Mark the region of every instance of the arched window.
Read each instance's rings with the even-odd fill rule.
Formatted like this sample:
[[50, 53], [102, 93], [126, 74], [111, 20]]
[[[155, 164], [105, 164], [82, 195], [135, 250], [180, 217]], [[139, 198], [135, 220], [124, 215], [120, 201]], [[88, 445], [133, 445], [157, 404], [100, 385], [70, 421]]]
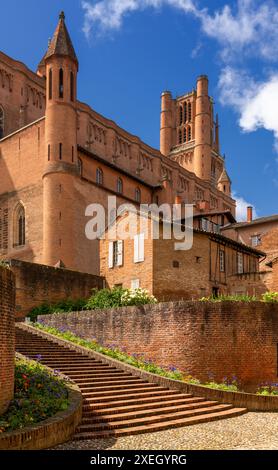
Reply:
[[180, 106], [179, 111], [180, 112], [179, 115], [179, 125], [182, 125], [183, 121], [183, 110], [182, 106]]
[[0, 138], [1, 140], [4, 136], [4, 110], [0, 104]]
[[52, 69], [50, 69], [49, 72], [49, 100], [53, 99], [52, 98]]
[[25, 232], [25, 210], [22, 204], [20, 202], [15, 209], [14, 216], [14, 246], [24, 246], [26, 241]]
[[188, 104], [188, 121], [191, 122], [192, 118], [192, 106], [190, 102]]
[[182, 130], [179, 130], [178, 135], [178, 143], [181, 144], [182, 144]]
[[184, 128], [183, 135], [183, 142], [185, 143], [187, 140], [187, 135], [186, 128]]
[[140, 203], [141, 201], [141, 190], [138, 188], [136, 188], [135, 191], [135, 198], [136, 202]]
[[82, 176], [83, 172], [83, 164], [81, 159], [79, 157], [78, 159], [78, 171], [80, 176]]
[[188, 130], [187, 140], [190, 141], [191, 139], [191, 128], [189, 125]]
[[117, 183], [117, 192], [120, 194], [124, 193], [123, 192], [123, 182], [121, 178], [118, 178]]
[[96, 181], [98, 185], [103, 185], [103, 173], [102, 169], [98, 168], [97, 167], [96, 174]]
[[62, 67], [59, 71], [59, 98], [63, 98], [64, 94], [64, 77], [63, 70]]
[[185, 101], [184, 106], [184, 124], [187, 120], [187, 104]]
[[72, 71], [70, 74], [70, 98], [73, 103], [74, 100], [74, 75]]

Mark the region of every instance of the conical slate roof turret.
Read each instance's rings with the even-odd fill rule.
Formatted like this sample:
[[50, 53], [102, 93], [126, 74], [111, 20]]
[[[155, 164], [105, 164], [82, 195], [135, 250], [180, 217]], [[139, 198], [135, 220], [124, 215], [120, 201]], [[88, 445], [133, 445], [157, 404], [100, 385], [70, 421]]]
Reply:
[[227, 173], [226, 169], [224, 168], [222, 173], [221, 173], [220, 177], [218, 181], [218, 183], [227, 182], [231, 182], [230, 178]]
[[48, 49], [42, 60], [39, 65], [39, 68], [45, 66], [45, 60], [52, 56], [56, 55], [61, 56], [65, 56], [69, 57], [78, 64], [78, 61], [71, 39], [65, 23], [65, 15], [63, 11], [59, 14], [59, 22], [53, 36], [52, 40], [50, 41]]

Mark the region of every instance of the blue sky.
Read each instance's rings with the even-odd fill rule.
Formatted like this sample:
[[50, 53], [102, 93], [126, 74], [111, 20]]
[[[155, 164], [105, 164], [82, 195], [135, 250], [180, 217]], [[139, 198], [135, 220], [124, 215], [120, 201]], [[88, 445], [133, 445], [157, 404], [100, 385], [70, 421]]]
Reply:
[[97, 111], [110, 118], [154, 147], [159, 148], [160, 93], [165, 89], [171, 90], [174, 97], [192, 89], [199, 74], [208, 74], [210, 82], [210, 92], [215, 101], [215, 109], [220, 115], [221, 151], [226, 154], [227, 167], [239, 202], [240, 214], [245, 211], [245, 202], [253, 204], [259, 216], [278, 213], [277, 201], [278, 183], [278, 2], [254, 0], [229, 1], [215, 0], [51, 0], [10, 0], [1, 5], [1, 27], [0, 32], [1, 50], [35, 69], [46, 49], [48, 38], [53, 35], [60, 9], [65, 11], [67, 24], [80, 62], [79, 85], [79, 99], [88, 103]]

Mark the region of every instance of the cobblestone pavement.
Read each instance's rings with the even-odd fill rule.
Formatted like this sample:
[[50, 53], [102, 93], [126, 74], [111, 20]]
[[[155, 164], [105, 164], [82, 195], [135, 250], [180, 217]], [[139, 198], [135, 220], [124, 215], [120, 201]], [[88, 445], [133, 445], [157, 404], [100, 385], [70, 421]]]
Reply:
[[242, 416], [225, 420], [180, 428], [148, 434], [144, 434], [126, 437], [114, 438], [112, 437], [104, 440], [72, 441], [54, 448], [60, 450], [130, 450], [209, 450], [278, 450], [278, 413], [252, 413], [250, 412]]

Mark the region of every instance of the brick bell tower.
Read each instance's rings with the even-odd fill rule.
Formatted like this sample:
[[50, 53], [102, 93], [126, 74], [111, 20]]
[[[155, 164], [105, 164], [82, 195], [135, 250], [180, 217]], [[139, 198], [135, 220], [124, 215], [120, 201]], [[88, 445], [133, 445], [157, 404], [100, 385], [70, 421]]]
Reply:
[[76, 266], [73, 247], [75, 238], [75, 179], [78, 175], [77, 160], [77, 122], [76, 101], [78, 62], [65, 22], [65, 14], [61, 12], [58, 25], [44, 57], [39, 66], [39, 71], [46, 76], [46, 103], [45, 126], [45, 166], [43, 176], [43, 263], [52, 266], [56, 265], [74, 269]]

